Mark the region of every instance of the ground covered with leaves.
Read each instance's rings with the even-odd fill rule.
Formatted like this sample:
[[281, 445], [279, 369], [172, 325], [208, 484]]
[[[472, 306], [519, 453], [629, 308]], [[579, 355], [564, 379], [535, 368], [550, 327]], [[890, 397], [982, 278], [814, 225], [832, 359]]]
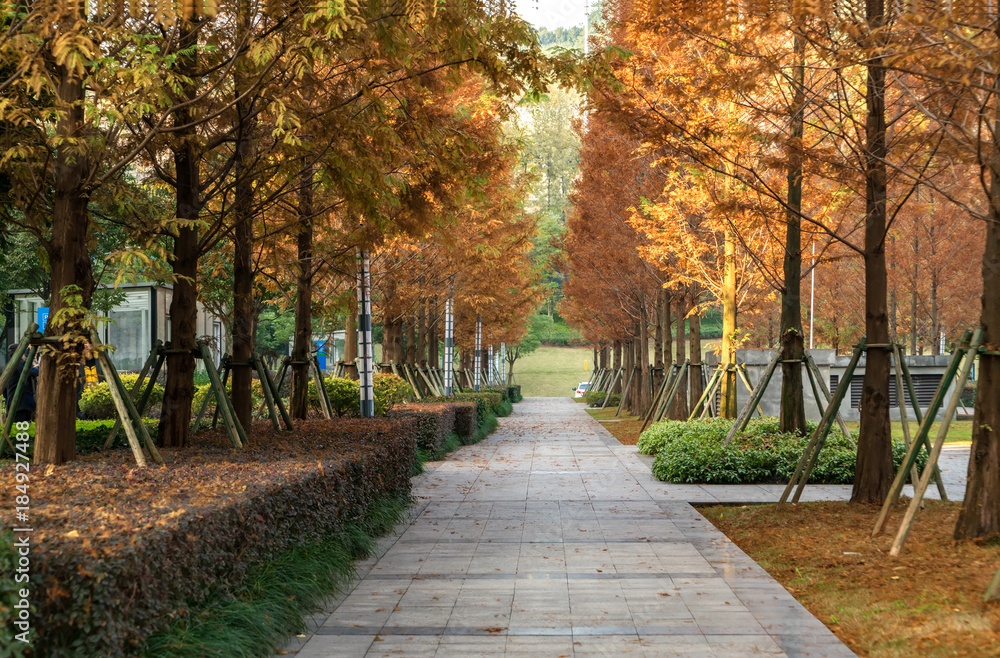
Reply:
[[869, 538], [879, 508], [835, 502], [804, 503], [796, 505], [726, 506], [700, 507], [700, 511], [773, 576], [856, 653], [863, 656], [997, 656], [1000, 645], [1000, 605], [983, 603], [982, 596], [1000, 561], [1000, 544], [954, 541], [952, 535], [960, 503], [931, 501], [919, 514], [901, 556], [891, 557], [888, 550], [905, 508], [898, 505], [889, 523], [887, 533], [875, 539]]
[[601, 409], [587, 409], [588, 413], [595, 419], [624, 445], [636, 445], [639, 439], [643, 419], [623, 413], [616, 418], [617, 407]]

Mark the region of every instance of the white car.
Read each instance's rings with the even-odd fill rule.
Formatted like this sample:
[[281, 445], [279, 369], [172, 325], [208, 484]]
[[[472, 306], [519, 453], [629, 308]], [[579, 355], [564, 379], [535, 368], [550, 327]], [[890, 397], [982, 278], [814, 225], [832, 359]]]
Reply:
[[583, 398], [589, 386], [589, 382], [581, 382], [575, 390], [575, 398]]

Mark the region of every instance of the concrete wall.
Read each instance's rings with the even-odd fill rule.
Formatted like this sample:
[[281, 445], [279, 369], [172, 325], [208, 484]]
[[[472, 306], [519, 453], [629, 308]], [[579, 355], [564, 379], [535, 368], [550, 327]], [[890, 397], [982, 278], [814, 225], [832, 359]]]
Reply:
[[[830, 393], [834, 392], [831, 386], [831, 374], [841, 379], [850, 360], [851, 356], [837, 356], [832, 349], [815, 349], [810, 351]], [[745, 365], [751, 385], [756, 386], [775, 354], [775, 350], [746, 349], [737, 351], [737, 362]], [[951, 359], [950, 355], [936, 356], [904, 356], [912, 377], [916, 378], [921, 375], [943, 375]], [[777, 416], [779, 412], [782, 375], [780, 365], [776, 370], [764, 395], [761, 406], [766, 415]], [[819, 420], [823, 412], [817, 404], [803, 365], [804, 394], [807, 419]], [[846, 421], [859, 421], [860, 416], [856, 406], [852, 406], [851, 384], [840, 407], [841, 414]], [[741, 408], [750, 397], [747, 389], [740, 381], [737, 396]], [[707, 376], [711, 377], [712, 369], [718, 362], [716, 354], [707, 354], [705, 360], [712, 368], [706, 368]], [[854, 373], [855, 377], [864, 375], [866, 359], [862, 358]], [[894, 404], [890, 409], [890, 418], [897, 421], [900, 417], [899, 410]], [[945, 399], [945, 405], [955, 388], [954, 381], [949, 387]], [[907, 405], [907, 414], [910, 421], [914, 421], [912, 411]], [[938, 411], [938, 418], [943, 417], [943, 411]], [[895, 377], [893, 369], [890, 376]], [[926, 402], [922, 406], [926, 411]]]

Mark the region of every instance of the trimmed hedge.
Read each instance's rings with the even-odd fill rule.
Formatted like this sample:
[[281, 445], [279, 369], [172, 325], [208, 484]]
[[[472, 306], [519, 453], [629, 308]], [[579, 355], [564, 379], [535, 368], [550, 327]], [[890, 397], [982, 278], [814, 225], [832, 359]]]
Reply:
[[455, 426], [454, 431], [464, 443], [468, 443], [475, 433], [478, 426], [477, 403], [470, 401], [455, 401], [446, 403], [453, 407], [455, 414]]
[[456, 415], [454, 406], [446, 403], [412, 403], [398, 406], [390, 411], [390, 418], [411, 418], [416, 421], [417, 443], [418, 449], [422, 450], [431, 457], [435, 457], [445, 452], [444, 447], [448, 440], [449, 435], [455, 431], [456, 421]]
[[507, 387], [508, 393], [508, 399], [511, 403], [515, 403], [520, 402], [523, 398], [520, 385], [511, 385]]
[[[745, 430], [728, 446], [721, 445], [732, 424], [732, 420], [716, 418], [702, 421], [666, 421], [654, 424], [641, 435], [637, 446], [640, 453], [656, 455], [652, 468], [654, 476], [661, 480], [676, 483], [723, 484], [748, 484], [785, 483], [790, 479], [809, 438], [792, 433], [779, 433], [777, 418], [752, 419]], [[853, 482], [856, 459], [856, 447], [835, 428], [830, 434], [808, 482], [820, 484], [849, 484]], [[894, 464], [898, 468], [906, 451], [904, 442], [893, 440]], [[922, 469], [928, 459], [925, 452], [918, 457], [918, 466]], [[808, 422], [809, 434], [815, 429], [815, 423]]]
[[[217, 432], [205, 437], [213, 444], [178, 450], [163, 449], [167, 467], [136, 470], [130, 454], [122, 451], [89, 457], [56, 467], [52, 473], [34, 475], [32, 491], [33, 540], [31, 601], [35, 623], [34, 654], [52, 657], [89, 655], [116, 656], [139, 654], [147, 637], [172, 625], [218, 593], [239, 589], [249, 571], [295, 546], [321, 541], [348, 523], [364, 517], [371, 502], [386, 496], [409, 496], [411, 467], [416, 457], [416, 421], [407, 417], [377, 420], [299, 421], [295, 433], [276, 433], [263, 423], [253, 429], [249, 447], [237, 451], [229, 448], [224, 434]], [[13, 491], [15, 469], [6, 469], [0, 479]], [[11, 574], [5, 569], [0, 577], [0, 593], [8, 591]], [[0, 608], [0, 627], [9, 628], [10, 609]], [[13, 524], [13, 507], [0, 509], [4, 524]]]

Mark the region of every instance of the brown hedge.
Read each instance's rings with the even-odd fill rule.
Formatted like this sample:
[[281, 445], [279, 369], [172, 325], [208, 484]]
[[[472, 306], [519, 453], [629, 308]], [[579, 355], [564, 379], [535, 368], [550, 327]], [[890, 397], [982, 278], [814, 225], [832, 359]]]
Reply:
[[417, 445], [432, 456], [436, 456], [441, 453], [448, 436], [455, 430], [456, 420], [456, 412], [454, 406], [448, 403], [423, 402], [398, 405], [389, 411], [389, 417], [396, 418], [413, 418], [417, 424]]
[[[214, 590], [236, 588], [250, 566], [273, 558], [293, 545], [318, 541], [349, 521], [362, 517], [375, 498], [410, 494], [410, 470], [415, 457], [417, 423], [411, 418], [298, 422], [295, 434], [280, 434], [262, 425], [252, 429], [250, 446], [240, 451], [228, 447], [222, 435], [207, 437], [206, 444], [181, 450], [161, 449], [168, 465], [137, 470], [127, 450], [93, 455], [62, 466], [32, 468], [31, 526], [35, 528], [31, 555], [34, 656], [118, 656], [139, 654], [147, 636], [164, 628]], [[12, 524], [12, 507], [0, 510], [3, 523]], [[0, 479], [13, 491], [12, 467]]]

